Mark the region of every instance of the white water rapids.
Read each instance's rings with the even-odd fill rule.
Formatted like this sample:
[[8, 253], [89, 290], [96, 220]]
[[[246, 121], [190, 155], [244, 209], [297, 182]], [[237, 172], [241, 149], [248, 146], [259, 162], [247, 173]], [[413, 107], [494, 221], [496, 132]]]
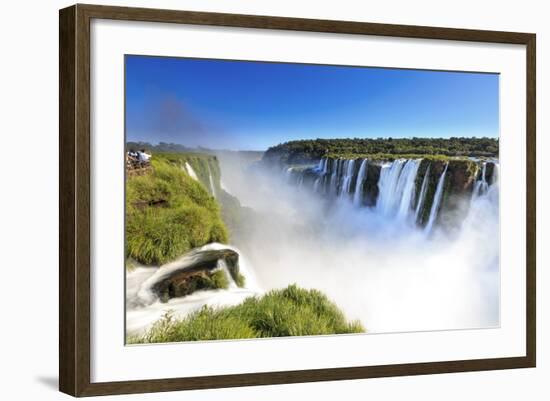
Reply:
[[367, 171], [368, 165], [368, 160], [364, 159], [361, 164], [359, 170], [357, 179], [356, 190], [355, 190], [353, 202], [355, 206], [359, 206], [361, 202], [361, 196], [363, 189], [363, 185], [366, 178]]
[[425, 228], [425, 232], [429, 234], [432, 232], [438, 213], [440, 209], [441, 202], [443, 191], [444, 183], [448, 166], [448, 164], [446, 164], [445, 168], [439, 179], [436, 190], [432, 207], [430, 213], [428, 222]]
[[414, 189], [416, 174], [420, 165], [420, 160], [396, 160], [395, 162], [382, 166], [379, 184], [380, 192], [376, 207], [382, 214], [395, 216], [400, 220], [406, 219], [410, 211], [414, 194]]
[[213, 307], [229, 306], [241, 303], [245, 298], [261, 294], [261, 290], [257, 283], [254, 272], [250, 268], [246, 259], [240, 254], [239, 261], [239, 270], [246, 278], [246, 284], [244, 288], [237, 287], [230, 275], [224, 260], [218, 260], [218, 267], [225, 272], [230, 282], [229, 288], [225, 290], [209, 290], [197, 291], [190, 295], [179, 298], [173, 298], [163, 303], [153, 291], [153, 286], [171, 274], [193, 264], [198, 258], [202, 251], [229, 249], [240, 253], [236, 248], [218, 243], [211, 243], [195, 250], [176, 260], [160, 267], [138, 267], [126, 273], [126, 325], [127, 333], [132, 334], [141, 333], [162, 317], [166, 312], [171, 311], [175, 318], [182, 318], [206, 305]]

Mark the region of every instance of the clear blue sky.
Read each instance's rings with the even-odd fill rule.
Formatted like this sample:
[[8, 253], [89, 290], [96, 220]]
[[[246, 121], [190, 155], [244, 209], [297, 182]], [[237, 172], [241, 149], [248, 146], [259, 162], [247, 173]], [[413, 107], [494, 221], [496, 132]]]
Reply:
[[263, 150], [270, 146], [293, 139], [361, 137], [421, 137], [482, 136], [497, 137], [499, 132], [499, 77], [495, 74], [467, 73], [333, 66], [137, 56], [126, 56], [126, 128], [128, 141], [173, 142], [193, 147], [200, 146], [219, 149]]

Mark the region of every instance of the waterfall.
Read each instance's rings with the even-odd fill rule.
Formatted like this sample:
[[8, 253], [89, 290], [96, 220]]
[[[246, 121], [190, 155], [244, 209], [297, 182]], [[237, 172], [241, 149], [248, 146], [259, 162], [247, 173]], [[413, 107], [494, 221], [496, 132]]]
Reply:
[[415, 185], [417, 173], [422, 159], [408, 160], [401, 173], [398, 188], [398, 195], [401, 198], [398, 211], [398, 218], [405, 219], [412, 210], [416, 186]]
[[482, 168], [480, 178], [475, 183], [472, 195], [473, 199], [478, 197], [486, 192], [488, 188], [488, 184], [486, 178], [486, 168], [487, 164], [488, 163], [484, 162], [482, 164]]
[[429, 234], [432, 230], [434, 224], [439, 210], [442, 197], [445, 178], [446, 172], [448, 167], [448, 163], [447, 163], [440, 177], [437, 185], [431, 210], [428, 222], [425, 228], [425, 232]]
[[360, 166], [356, 182], [355, 191], [353, 201], [353, 205], [360, 206], [362, 202], [362, 196], [364, 184], [367, 175], [368, 159], [363, 159]]
[[333, 169], [329, 185], [329, 194], [336, 196], [338, 196], [339, 187], [340, 175], [343, 165], [345, 161], [341, 159], [335, 159], [333, 165]]
[[197, 181], [199, 181], [198, 177], [195, 172], [191, 166], [188, 162], [185, 162], [185, 167], [186, 171], [190, 177]]
[[403, 219], [407, 217], [412, 209], [412, 204], [415, 187], [416, 176], [421, 160], [419, 159], [409, 159], [411, 160], [398, 159], [388, 165], [382, 166], [380, 178], [378, 185], [380, 190], [378, 201], [376, 206], [379, 211], [387, 215], [397, 215], [398, 219]]
[[355, 162], [355, 158], [350, 160], [346, 160], [345, 173], [341, 194], [349, 194], [351, 191], [351, 186], [354, 173]]
[[217, 195], [213, 179], [209, 163], [208, 165], [209, 177], [209, 181], [211, 193], [216, 199], [217, 197]]
[[[435, 191], [429, 191], [434, 165], [430, 162], [420, 177], [419, 172], [423, 159], [397, 159], [391, 162], [386, 162], [381, 165], [377, 162], [370, 167], [375, 172], [370, 175], [378, 176], [377, 181], [369, 182], [371, 186], [377, 185], [373, 192], [369, 186], [369, 204], [375, 212], [396, 221], [422, 225], [424, 232], [430, 233], [435, 225], [442, 205], [444, 187], [449, 165], [446, 163], [440, 176], [436, 178]], [[313, 167], [292, 167], [283, 169], [283, 172], [292, 177], [291, 182], [301, 189], [307, 184], [316, 193], [332, 199], [337, 198], [350, 199], [355, 208], [365, 206], [365, 195], [369, 163], [368, 159], [336, 159], [324, 157]], [[499, 173], [497, 161], [491, 160], [486, 162], [479, 161], [473, 190], [472, 201], [488, 192], [493, 183], [497, 182]], [[494, 170], [490, 170], [494, 162]], [[312, 174], [313, 179], [308, 181]]]
[[385, 214], [388, 214], [394, 207], [396, 203], [396, 199], [395, 194], [401, 170], [406, 161], [402, 159], [400, 159], [388, 164], [383, 165], [381, 169], [378, 185], [379, 189], [379, 195], [376, 208]]
[[290, 182], [292, 175], [293, 171], [293, 167], [290, 167], [286, 169], [285, 174], [285, 175], [287, 182]]
[[313, 187], [313, 191], [317, 193], [318, 191], [319, 193], [319, 189], [322, 178], [322, 176], [319, 176], [319, 177], [315, 179]]
[[303, 186], [304, 182], [304, 178], [305, 176], [303, 171], [302, 171], [299, 176], [298, 179], [298, 187], [300, 190]]
[[229, 289], [234, 289], [238, 287], [235, 282], [230, 272], [226, 262], [224, 259], [218, 259], [217, 264], [217, 269], [221, 270], [225, 273], [229, 283]]
[[229, 194], [231, 194], [230, 190], [228, 188], [224, 183], [224, 182], [220, 180], [220, 186], [223, 191]]
[[317, 193], [324, 191], [324, 187], [323, 186], [328, 170], [328, 158], [322, 158], [319, 163], [317, 167], [315, 169], [319, 176], [314, 182], [313, 190]]
[[[257, 281], [255, 272], [244, 255], [235, 247], [217, 243], [211, 243], [194, 249], [174, 261], [159, 267], [152, 267], [138, 266], [134, 270], [126, 272], [126, 328], [128, 333], [141, 334], [149, 328], [165, 314], [167, 310], [171, 310], [176, 318], [181, 319], [205, 306], [217, 307], [234, 305], [242, 303], [248, 297], [260, 295], [263, 291]], [[233, 250], [239, 254], [239, 271], [246, 278], [245, 288], [239, 288], [234, 282], [225, 261], [218, 260], [215, 268], [224, 270], [229, 280], [229, 285], [228, 289], [208, 290], [201, 290], [183, 297], [171, 298], [166, 303], [159, 300], [153, 289], [156, 284], [168, 278], [173, 273], [191, 268], [202, 261], [206, 253], [217, 250]]]
[[427, 190], [429, 177], [430, 165], [428, 165], [423, 180], [415, 212], [415, 221], [418, 222], [419, 214], [422, 207], [424, 203]]
[[316, 166], [316, 171], [321, 173], [325, 173], [325, 168], [327, 159], [326, 158], [322, 158], [319, 162], [317, 168]]

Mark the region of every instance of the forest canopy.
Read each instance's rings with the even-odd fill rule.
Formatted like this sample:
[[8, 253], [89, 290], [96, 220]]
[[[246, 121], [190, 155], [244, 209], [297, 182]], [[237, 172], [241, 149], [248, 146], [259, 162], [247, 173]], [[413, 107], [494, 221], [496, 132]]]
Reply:
[[321, 157], [332, 156], [375, 155], [379, 154], [396, 155], [438, 155], [452, 157], [498, 157], [499, 149], [499, 138], [474, 138], [457, 137], [445, 138], [415, 138], [379, 138], [375, 139], [365, 138], [321, 139], [291, 141], [279, 144], [268, 149], [264, 156], [264, 160], [278, 160], [285, 163], [296, 163], [320, 159]]

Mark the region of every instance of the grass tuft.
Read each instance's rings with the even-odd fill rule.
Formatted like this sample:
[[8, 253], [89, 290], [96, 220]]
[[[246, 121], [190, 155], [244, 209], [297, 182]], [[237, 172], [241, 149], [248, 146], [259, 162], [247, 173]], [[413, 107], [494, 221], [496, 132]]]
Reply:
[[219, 308], [205, 307], [181, 320], [175, 320], [171, 314], [167, 314], [150, 329], [144, 336], [128, 338], [129, 343], [145, 343], [176, 342], [200, 340], [214, 340], [294, 336], [340, 334], [366, 332], [360, 322], [356, 321], [348, 322], [343, 314], [334, 303], [318, 290], [310, 290], [302, 289], [293, 284], [282, 290], [273, 290], [261, 297], [249, 297], [242, 303], [233, 307]]

